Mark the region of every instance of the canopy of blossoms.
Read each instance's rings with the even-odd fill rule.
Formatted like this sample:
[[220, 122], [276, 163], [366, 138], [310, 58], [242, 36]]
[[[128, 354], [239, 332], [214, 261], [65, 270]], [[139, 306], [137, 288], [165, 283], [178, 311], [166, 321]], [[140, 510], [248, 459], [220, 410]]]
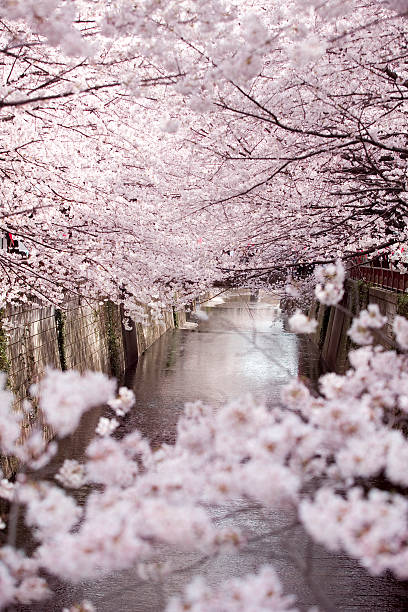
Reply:
[[210, 1], [204, 5], [191, 1], [151, 2], [63, 0], [2, 1], [0, 30], [3, 83], [0, 94], [1, 174], [1, 230], [24, 247], [0, 252], [2, 272], [1, 300], [61, 300], [67, 290], [90, 296], [103, 296], [123, 301], [137, 319], [137, 301], [170, 303], [176, 292], [191, 296], [212, 283], [228, 279], [270, 279], [274, 272], [308, 262], [324, 262], [398, 244], [406, 239], [406, 85], [406, 2], [305, 2], [301, 0], [279, 3]]

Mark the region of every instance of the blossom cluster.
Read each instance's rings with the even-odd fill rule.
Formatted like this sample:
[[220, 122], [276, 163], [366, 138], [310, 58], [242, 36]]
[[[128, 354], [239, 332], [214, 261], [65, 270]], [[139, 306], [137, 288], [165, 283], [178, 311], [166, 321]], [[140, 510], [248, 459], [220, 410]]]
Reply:
[[336, 493], [332, 488], [321, 488], [313, 501], [303, 501], [300, 507], [300, 516], [303, 523], [314, 539], [332, 550], [342, 550], [356, 558], [374, 575], [378, 575], [389, 569], [398, 577], [405, 580], [407, 576], [407, 547], [406, 543], [408, 514], [408, 500], [399, 494], [393, 494], [373, 488], [366, 495], [361, 487], [351, 487], [345, 497]]
[[354, 318], [351, 327], [347, 333], [356, 344], [365, 345], [369, 345], [373, 343], [374, 339], [374, 333], [382, 328], [387, 321], [387, 317], [381, 315], [379, 308], [377, 304], [369, 304], [367, 309], [361, 311], [358, 317]]
[[315, 290], [315, 295], [319, 302], [328, 305], [334, 305], [340, 302], [344, 294], [343, 284], [345, 277], [345, 270], [342, 263], [339, 259], [336, 263], [316, 267], [315, 276], [317, 283]]
[[282, 586], [275, 571], [269, 566], [260, 567], [259, 572], [239, 579], [232, 579], [224, 582], [217, 588], [213, 589], [208, 586], [203, 578], [197, 576], [186, 588], [182, 597], [177, 597], [170, 601], [166, 608], [166, 612], [183, 612], [187, 610], [194, 612], [201, 612], [205, 610], [209, 612], [247, 612], [251, 611], [290, 612], [299, 612], [293, 606], [295, 598], [293, 596], [283, 595]]
[[[42, 599], [49, 593], [40, 572], [47, 572], [74, 582], [137, 564], [144, 576], [155, 563], [159, 545], [212, 555], [225, 550], [238, 552], [251, 535], [233, 526], [217, 526], [207, 508], [233, 500], [251, 500], [269, 509], [287, 507], [298, 511], [299, 520], [312, 537], [332, 550], [344, 550], [375, 575], [389, 569], [402, 579], [408, 578], [407, 554], [408, 502], [403, 492], [407, 486], [408, 442], [400, 425], [408, 422], [408, 377], [405, 355], [366, 345], [350, 353], [350, 368], [344, 376], [330, 373], [319, 378], [320, 395], [316, 395], [300, 381], [294, 379], [282, 392], [282, 404], [271, 408], [255, 403], [249, 396], [229, 402], [216, 410], [200, 401], [187, 405], [178, 423], [176, 443], [154, 450], [138, 430], [119, 437], [105, 416], [87, 450], [84, 464], [67, 459], [54, 478], [57, 484], [21, 474], [14, 485], [3, 479], [0, 488], [2, 498], [25, 506], [25, 522], [38, 544], [32, 556], [10, 548], [1, 548], [0, 569], [4, 586], [2, 603]], [[59, 439], [74, 429], [82, 413], [103, 400], [118, 418], [133, 404], [133, 394], [122, 388], [116, 396], [114, 384], [102, 375], [49, 372], [34, 391]], [[182, 597], [169, 602], [169, 610], [177, 611], [187, 604], [196, 609], [249, 610], [247, 598], [255, 585], [258, 599], [253, 609], [292, 609], [293, 600], [284, 596], [272, 568], [264, 568], [256, 576], [233, 580], [213, 591], [202, 582], [195, 582]], [[15, 439], [14, 453], [31, 466], [33, 442], [28, 437], [26, 442]], [[84, 506], [79, 506], [69, 491], [93, 483], [98, 485], [88, 496]], [[42, 465], [51, 459], [47, 444], [36, 446], [35, 461]], [[384, 323], [376, 309], [369, 308], [365, 316], [377, 326]], [[390, 483], [389, 493], [376, 487], [376, 479]], [[3, 392], [4, 412], [11, 409], [9, 393]], [[62, 408], [76, 405], [76, 410], [61, 418]]]
[[289, 323], [291, 331], [298, 333], [312, 333], [316, 330], [317, 324], [317, 320], [311, 319], [305, 315], [298, 309], [289, 319]]

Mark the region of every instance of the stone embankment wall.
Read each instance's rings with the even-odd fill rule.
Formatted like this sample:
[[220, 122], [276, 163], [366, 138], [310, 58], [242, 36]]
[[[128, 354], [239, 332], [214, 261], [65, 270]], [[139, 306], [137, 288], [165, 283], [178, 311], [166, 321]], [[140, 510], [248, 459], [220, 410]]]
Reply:
[[320, 349], [323, 369], [327, 371], [335, 371], [342, 374], [348, 367], [347, 355], [350, 349], [356, 348], [347, 333], [350, 327], [352, 319], [370, 303], [377, 303], [381, 312], [388, 317], [388, 321], [381, 334], [381, 344], [388, 349], [394, 348], [394, 339], [392, 331], [392, 322], [396, 314], [408, 317], [408, 295], [376, 287], [364, 282], [347, 279], [345, 286], [345, 294], [339, 308], [327, 306], [315, 302], [311, 308], [310, 315], [316, 318], [318, 322], [318, 328], [311, 338]]
[[6, 371], [8, 375], [8, 385], [15, 395], [17, 406], [28, 396], [30, 385], [39, 380], [48, 366], [60, 369], [93, 370], [101, 371], [120, 380], [126, 368], [136, 363], [139, 356], [157, 339], [169, 329], [182, 324], [185, 320], [185, 312], [166, 311], [162, 320], [158, 322], [154, 321], [146, 308], [147, 322], [134, 324], [131, 331], [126, 330], [122, 324], [122, 315], [120, 307], [108, 301], [102, 303], [94, 302], [75, 297], [70, 299], [61, 307], [34, 307], [30, 305], [6, 308], [0, 311], [0, 371]]
[[[7, 372], [8, 386], [15, 396], [15, 409], [21, 409], [23, 401], [29, 396], [29, 389], [31, 385], [41, 379], [47, 366], [63, 370], [69, 369], [101, 371], [122, 381], [126, 368], [136, 364], [138, 357], [146, 351], [157, 339], [169, 329], [176, 327], [182, 327], [186, 320], [186, 309], [166, 311], [161, 321], [155, 321], [145, 306], [146, 319], [144, 323], [134, 323], [131, 330], [126, 329], [122, 323], [124, 317], [121, 307], [109, 301], [98, 302], [72, 297], [59, 308], [28, 305], [22, 306], [8, 306], [0, 311], [0, 371]], [[22, 437], [36, 421], [40, 424], [47, 439], [52, 438], [52, 432], [42, 421], [41, 415], [34, 408], [23, 424]], [[10, 477], [18, 467], [15, 458], [0, 456], [0, 467], [6, 477]]]

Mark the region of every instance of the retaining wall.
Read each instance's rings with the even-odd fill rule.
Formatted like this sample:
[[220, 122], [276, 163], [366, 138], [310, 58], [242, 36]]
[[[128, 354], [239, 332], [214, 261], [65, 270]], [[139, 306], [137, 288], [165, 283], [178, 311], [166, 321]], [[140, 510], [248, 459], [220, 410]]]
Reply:
[[309, 314], [317, 319], [318, 323], [316, 331], [311, 337], [320, 350], [323, 368], [327, 371], [334, 371], [342, 373], [349, 367], [347, 356], [350, 349], [356, 348], [347, 333], [353, 317], [358, 315], [360, 311], [366, 308], [369, 303], [374, 303], [378, 304], [380, 312], [388, 317], [388, 322], [383, 328], [380, 341], [385, 348], [390, 349], [395, 345], [392, 330], [392, 323], [396, 314], [408, 317], [408, 295], [373, 286], [365, 282], [348, 279], [345, 284], [345, 293], [339, 308], [327, 306], [317, 303], [313, 303]]
[[[154, 320], [146, 306], [146, 321], [132, 325], [132, 329], [126, 329], [122, 323], [124, 318], [122, 308], [110, 301], [96, 302], [72, 296], [60, 308], [28, 305], [22, 306], [8, 306], [0, 311], [0, 371], [7, 371], [8, 385], [16, 398], [15, 410], [21, 409], [23, 401], [28, 397], [30, 386], [41, 379], [47, 366], [64, 370], [68, 369], [101, 371], [116, 378], [121, 384], [127, 367], [133, 366], [141, 355], [166, 331], [175, 327], [182, 327], [186, 321], [186, 312], [184, 308], [165, 311], [161, 320]], [[34, 422], [41, 424], [45, 438], [50, 439], [53, 433], [42, 421], [41, 414], [34, 408], [23, 424], [22, 438]], [[8, 478], [18, 467], [14, 458], [0, 456], [0, 466]], [[195, 301], [190, 306], [195, 309]]]
[[153, 342], [185, 316], [183, 311], [175, 316], [172, 311], [166, 311], [162, 320], [158, 322], [153, 320], [146, 309], [147, 319], [145, 323], [134, 324], [132, 330], [126, 330], [122, 324], [123, 317], [120, 307], [108, 301], [102, 303], [71, 297], [62, 307], [8, 306], [0, 312], [0, 370], [7, 370], [9, 386], [16, 398], [17, 408], [28, 395], [30, 385], [41, 378], [47, 366], [61, 369], [95, 370], [114, 376], [120, 381], [127, 367], [136, 363], [138, 358]]

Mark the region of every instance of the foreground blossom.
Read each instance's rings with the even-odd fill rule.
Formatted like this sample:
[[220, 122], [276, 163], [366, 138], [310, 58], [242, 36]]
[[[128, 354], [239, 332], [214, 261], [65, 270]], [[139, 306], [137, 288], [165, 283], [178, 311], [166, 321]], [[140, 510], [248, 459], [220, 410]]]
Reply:
[[356, 344], [365, 345], [373, 343], [374, 339], [373, 331], [381, 329], [387, 321], [386, 317], [381, 315], [377, 304], [369, 304], [366, 310], [362, 310], [359, 315], [359, 316], [354, 319], [350, 328], [347, 333]]
[[299, 333], [313, 333], [316, 329], [317, 325], [317, 321], [312, 319], [305, 315], [298, 309], [289, 319], [289, 325], [292, 332]]
[[[46, 596], [48, 591], [40, 572], [44, 571], [73, 582], [99, 577], [103, 574], [136, 565], [144, 577], [160, 570], [156, 547], [172, 547], [185, 551], [197, 551], [208, 556], [226, 551], [238, 553], [251, 536], [234, 526], [218, 526], [209, 512], [210, 506], [238, 500], [256, 503], [268, 510], [282, 508], [295, 513], [311, 537], [333, 551], [343, 551], [355, 558], [374, 575], [390, 570], [400, 579], [408, 579], [408, 501], [403, 492], [408, 485], [406, 466], [408, 459], [408, 441], [400, 426], [408, 421], [408, 375], [405, 355], [376, 346], [365, 346], [349, 353], [351, 367], [344, 376], [328, 372], [319, 381], [320, 396], [299, 380], [292, 380], [282, 391], [281, 404], [271, 407], [254, 402], [250, 396], [230, 401], [216, 410], [200, 401], [187, 405], [178, 422], [176, 442], [153, 451], [148, 441], [136, 430], [122, 437], [111, 432], [111, 418], [102, 417], [98, 435], [89, 443], [84, 464], [67, 459], [55, 477], [59, 484], [70, 489], [87, 484], [97, 484], [82, 507], [59, 486], [21, 474], [14, 485], [3, 479], [0, 487], [3, 497], [25, 506], [25, 522], [37, 542], [33, 557], [28, 557], [10, 547], [1, 549], [0, 562], [3, 602], [32, 601]], [[213, 592], [200, 582], [193, 583], [182, 598], [169, 603], [169, 610], [180, 610], [186, 604], [210, 609], [249, 610], [246, 595], [254, 590], [259, 598], [252, 609], [291, 609], [292, 599], [283, 596], [272, 568], [264, 568], [257, 576], [229, 582]], [[81, 414], [105, 397], [108, 411], [117, 408], [112, 383], [103, 376], [70, 374], [69, 398], [81, 397]], [[58, 436], [63, 437], [74, 421], [60, 420], [61, 388], [66, 390], [66, 373], [48, 372], [38, 389], [39, 399], [47, 409], [45, 413], [52, 423], [61, 423]], [[30, 466], [34, 450], [39, 467], [49, 454], [48, 445], [29, 438], [15, 443], [15, 453]], [[369, 306], [359, 317], [373, 334], [386, 322], [377, 307]], [[134, 398], [121, 388], [119, 401], [131, 404]], [[375, 481], [388, 483], [389, 492], [381, 491]], [[11, 405], [5, 393], [3, 412]], [[15, 582], [15, 567], [23, 578]]]
[[396, 315], [393, 322], [393, 330], [396, 336], [397, 341], [402, 349], [407, 350], [408, 348], [408, 323], [407, 319], [401, 316]]
[[344, 290], [343, 285], [345, 277], [345, 271], [344, 266], [341, 261], [338, 261], [334, 264], [328, 264], [324, 266], [318, 266], [315, 271], [315, 277], [318, 282], [315, 289], [315, 295], [318, 301], [326, 305], [334, 305], [340, 302], [344, 294]]
[[2, 479], [0, 482], [0, 497], [7, 500], [11, 501], [14, 496], [15, 484], [6, 479]]
[[85, 470], [84, 466], [75, 460], [66, 459], [61, 467], [55, 477], [63, 486], [70, 488], [78, 488], [82, 486], [86, 481]]
[[187, 610], [194, 612], [201, 612], [205, 610], [209, 612], [246, 612], [253, 610], [276, 612], [299, 612], [293, 605], [296, 597], [283, 594], [282, 586], [274, 570], [268, 566], [264, 566], [255, 574], [251, 574], [239, 579], [233, 579], [226, 581], [216, 588], [211, 588], [203, 578], [197, 577], [186, 587], [182, 597], [175, 598], [166, 606], [166, 612], [183, 612]]
[[[78, 372], [70, 371], [62, 373], [50, 371], [39, 385], [32, 388], [32, 393], [37, 396], [41, 394], [40, 407], [44, 413], [47, 420], [58, 436], [63, 437], [73, 432], [77, 427], [83, 413], [92, 407], [105, 403], [115, 397], [115, 382], [109, 380], [102, 374], [97, 372], [89, 373], [82, 377]], [[82, 379], [83, 384], [79, 384]]]
[[117, 416], [122, 416], [128, 412], [133, 406], [135, 402], [135, 397], [133, 391], [125, 387], [120, 387], [118, 393], [118, 397], [114, 398], [107, 401], [108, 405], [112, 408]]
[[111, 435], [115, 429], [119, 426], [119, 422], [115, 418], [111, 419], [105, 417], [101, 417], [96, 428], [95, 432], [102, 437]]

